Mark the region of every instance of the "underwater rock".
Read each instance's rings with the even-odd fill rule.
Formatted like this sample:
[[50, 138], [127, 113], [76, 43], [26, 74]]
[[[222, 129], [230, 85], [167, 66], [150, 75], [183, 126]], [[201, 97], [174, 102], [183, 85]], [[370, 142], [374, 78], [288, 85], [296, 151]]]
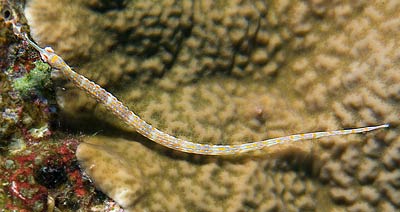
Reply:
[[78, 141], [63, 133], [55, 131], [55, 95], [50, 78], [50, 67], [40, 61], [40, 55], [14, 34], [11, 21], [15, 21], [22, 26], [20, 31], [30, 33], [23, 12], [24, 0], [1, 0], [0, 5], [0, 165], [0, 210], [5, 211], [66, 211], [77, 210], [88, 211], [95, 206], [100, 206], [113, 208], [111, 200], [105, 197], [99, 198], [99, 194], [89, 180], [82, 175], [76, 161], [75, 152]]
[[56, 188], [67, 180], [67, 175], [65, 167], [63, 166], [45, 165], [47, 166], [42, 166], [37, 172], [36, 170], [35, 178], [38, 183], [48, 188]]

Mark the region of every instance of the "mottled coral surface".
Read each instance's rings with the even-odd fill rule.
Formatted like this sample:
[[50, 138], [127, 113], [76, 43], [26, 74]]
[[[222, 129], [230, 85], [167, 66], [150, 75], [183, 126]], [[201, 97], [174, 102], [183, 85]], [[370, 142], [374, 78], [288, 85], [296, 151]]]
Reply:
[[399, 133], [400, 69], [399, 62], [400, 4], [397, 0], [371, 1], [284, 1], [172, 1], [81, 1], [47, 1], [31, 0], [27, 11], [34, 38], [42, 45], [50, 45], [79, 72], [108, 89], [144, 119], [164, 131], [199, 143], [232, 144], [295, 133], [390, 123], [390, 129], [372, 133], [331, 138], [286, 145], [247, 155], [227, 158], [189, 155], [167, 150], [134, 133], [84, 94], [68, 84], [67, 90], [58, 92], [58, 101], [64, 112], [64, 117], [79, 131], [91, 131], [103, 135], [88, 136], [78, 149], [77, 155], [86, 171], [100, 189], [127, 209], [157, 211], [294, 211], [299, 210], [396, 211], [400, 206]]

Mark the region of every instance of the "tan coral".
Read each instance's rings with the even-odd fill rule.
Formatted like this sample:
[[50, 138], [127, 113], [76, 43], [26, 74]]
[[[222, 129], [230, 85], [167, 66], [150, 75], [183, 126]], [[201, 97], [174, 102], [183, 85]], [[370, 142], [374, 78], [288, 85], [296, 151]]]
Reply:
[[[215, 158], [205, 158], [181, 160], [157, 153], [154, 149], [145, 148], [139, 143], [130, 140], [120, 139], [110, 142], [110, 138], [97, 136], [86, 140], [78, 149], [78, 158], [83, 161], [83, 166], [93, 178], [102, 182], [113, 182], [115, 186], [107, 190], [108, 194], [126, 206], [125, 209], [132, 210], [142, 209], [152, 211], [162, 210], [173, 211], [197, 211], [201, 210], [208, 211], [224, 211], [237, 210], [244, 207], [243, 202], [247, 202], [249, 208], [256, 207], [268, 207], [264, 203], [277, 201], [274, 196], [287, 196], [274, 207], [282, 209], [286, 207], [294, 208], [312, 209], [316, 206], [309, 195], [316, 191], [310, 179], [293, 171], [276, 171], [270, 176], [266, 175], [262, 169], [275, 166], [267, 161], [260, 163], [254, 160], [232, 161], [226, 161]], [[127, 173], [142, 170], [143, 177], [138, 179], [146, 179], [144, 184], [142, 184], [140, 193], [144, 195], [139, 198], [132, 198], [129, 203], [120, 200], [112, 194], [119, 190], [124, 181], [118, 184], [118, 180], [122, 176], [109, 173], [105, 175], [92, 174], [93, 170], [100, 170], [98, 165], [112, 168], [116, 164], [112, 161], [118, 160], [119, 156], [123, 156], [123, 162], [131, 161], [124, 166]], [[101, 157], [105, 154], [116, 155], [115, 159], [106, 157]], [[132, 186], [137, 188], [135, 183], [124, 187], [128, 189]], [[103, 188], [100, 182], [99, 188]]]
[[[351, 211], [374, 209], [392, 211], [399, 207], [397, 187], [399, 154], [399, 121], [400, 80], [398, 60], [400, 54], [398, 40], [400, 17], [396, 12], [400, 6], [396, 1], [335, 1], [321, 0], [299, 1], [191, 1], [131, 1], [119, 10], [104, 10], [104, 5], [94, 0], [87, 4], [91, 7], [78, 9], [84, 14], [92, 13], [90, 20], [98, 28], [96, 32], [111, 38], [125, 38], [111, 45], [118, 56], [111, 57], [106, 45], [97, 46], [86, 39], [82, 39], [95, 53], [86, 64], [81, 64], [77, 70], [106, 86], [142, 118], [166, 132], [200, 143], [238, 143], [299, 132], [355, 127], [381, 123], [390, 123], [392, 128], [383, 132], [332, 138], [281, 146], [238, 158], [213, 158], [171, 152], [132, 133], [127, 133], [123, 137], [132, 136], [130, 141], [108, 137], [95, 137], [88, 142], [100, 146], [101, 155], [119, 155], [130, 164], [119, 167], [130, 172], [139, 168], [146, 182], [141, 188], [146, 195], [127, 204], [136, 210], [213, 211], [221, 210], [230, 211], [294, 211], [298, 210]], [[37, 32], [37, 39], [44, 44], [54, 45], [56, 50], [73, 62], [79, 61], [85, 51], [78, 49], [76, 56], [66, 48], [75, 45], [71, 39], [61, 39], [59, 34], [44, 36]], [[103, 117], [106, 111], [82, 98], [80, 104], [71, 101], [63, 108], [72, 115], [83, 111], [94, 111], [94, 116], [128, 131], [112, 116]], [[97, 157], [93, 156], [92, 146], [83, 144], [78, 156], [86, 168], [98, 164]], [[33, 28], [50, 31], [50, 25], [37, 25], [38, 20], [46, 21], [47, 14], [35, 14], [35, 7], [41, 8], [50, 4], [32, 0]], [[53, 2], [54, 7], [80, 4], [80, 0], [73, 2]], [[82, 21], [71, 15], [72, 28], [82, 26]], [[107, 177], [92, 176], [99, 184], [108, 182]], [[100, 39], [88, 29], [80, 31], [96, 40]], [[111, 194], [120, 184], [103, 191]], [[116, 34], [110, 35], [100, 29], [112, 29]], [[114, 65], [99, 66], [115, 60]], [[114, 86], [123, 82], [131, 82], [122, 86]]]
[[[77, 156], [83, 161], [88, 161], [89, 157], [98, 161], [97, 165], [88, 164], [83, 162], [81, 165], [86, 168], [86, 173], [93, 177], [93, 179], [102, 179], [107, 178], [107, 181], [100, 180], [95, 182], [96, 186], [103, 191], [110, 197], [119, 203], [122, 207], [127, 208], [132, 207], [135, 202], [143, 195], [143, 189], [144, 180], [141, 175], [140, 169], [122, 169], [120, 168], [130, 166], [129, 161], [126, 161], [117, 154], [106, 151], [102, 151], [102, 147], [93, 146], [89, 143], [81, 144], [78, 151], [76, 152]], [[114, 177], [110, 177], [110, 173], [112, 173]], [[96, 158], [92, 158], [93, 155]]]
[[[180, 85], [196, 81], [205, 76], [228, 73], [232, 76], [240, 77], [249, 76], [255, 79], [261, 80], [268, 76], [276, 75], [279, 67], [285, 62], [286, 48], [292, 40], [301, 39], [311, 28], [304, 29], [300, 32], [294, 28], [312, 18], [304, 3], [273, 3], [280, 8], [275, 14], [274, 7], [269, 8], [265, 1], [208, 1], [204, 2], [180, 1], [160, 1], [156, 5], [149, 1], [129, 1], [125, 3], [106, 3], [99, 1], [40, 1], [32, 0], [28, 2], [27, 12], [34, 37], [41, 45], [50, 45], [79, 72], [107, 88], [126, 82], [134, 83], [140, 86], [149, 86], [143, 82], [151, 81], [150, 86], [158, 86], [172, 89]], [[70, 117], [87, 108], [84, 99], [73, 105], [65, 105], [64, 109]], [[278, 19], [273, 23], [266, 17], [273, 12]], [[286, 13], [297, 14], [291, 18], [284, 18]], [[158, 85], [157, 80], [161, 76], [164, 83]], [[71, 94], [59, 93], [70, 98]], [[298, 34], [298, 38], [292, 39]]]

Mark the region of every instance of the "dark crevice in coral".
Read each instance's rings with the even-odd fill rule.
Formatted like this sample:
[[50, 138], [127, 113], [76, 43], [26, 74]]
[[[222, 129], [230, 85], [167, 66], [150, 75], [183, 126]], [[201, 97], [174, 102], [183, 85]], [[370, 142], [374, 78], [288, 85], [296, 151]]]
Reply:
[[124, 0], [111, 0], [113, 1], [107, 0], [98, 0], [97, 2], [90, 5], [88, 5], [88, 8], [95, 12], [102, 13], [106, 13], [115, 10], [121, 10], [125, 9], [127, 2]]
[[191, 36], [194, 23], [193, 18], [194, 20], [194, 3], [193, 1], [192, 8], [192, 12], [190, 16], [190, 22], [189, 27], [182, 26], [181, 23], [178, 28], [179, 30], [180, 28], [180, 32], [178, 32], [182, 35], [177, 37], [179, 38], [177, 41], [176, 51], [172, 51], [172, 59], [170, 63], [165, 64], [163, 72], [164, 73], [168, 70], [172, 68], [172, 67], [175, 63], [179, 54], [183, 44], [185, 40]]

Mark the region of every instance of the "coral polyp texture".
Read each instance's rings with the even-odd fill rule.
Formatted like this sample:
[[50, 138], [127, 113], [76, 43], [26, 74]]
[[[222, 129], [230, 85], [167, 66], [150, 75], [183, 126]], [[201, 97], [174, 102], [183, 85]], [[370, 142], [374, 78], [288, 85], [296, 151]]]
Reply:
[[[389, 130], [363, 135], [351, 135], [276, 147], [237, 158], [202, 157], [171, 152], [129, 131], [112, 116], [107, 116], [105, 110], [72, 86], [66, 86], [67, 91], [59, 92], [58, 99], [68, 119], [90, 117], [87, 121], [102, 120], [117, 127], [111, 130], [100, 128], [107, 136], [90, 136], [78, 147], [77, 156], [82, 166], [100, 189], [128, 210], [169, 211], [292, 211], [300, 210], [336, 211], [396, 211], [400, 207], [398, 185], [400, 173], [399, 167], [400, 68], [399, 63], [400, 4], [395, 0], [373, 1], [145, 1], [48, 1], [30, 0], [27, 10], [34, 37], [42, 46], [51, 45], [75, 70], [109, 90], [147, 121], [163, 131], [200, 143], [217, 144], [232, 144], [301, 132], [318, 131], [386, 123], [392, 124]], [[91, 123], [81, 121], [77, 128]], [[104, 174], [103, 170], [116, 170]]]
[[[300, 3], [300, 10], [288, 3], [274, 3], [269, 7], [267, 2], [254, 1], [202, 1], [198, 2], [186, 1], [119, 1], [119, 3], [106, 3], [99, 1], [30, 1], [26, 10], [32, 27], [32, 34], [41, 46], [51, 45], [70, 65], [79, 69], [81, 74], [91, 79], [104, 88], [108, 88], [126, 82], [133, 82], [141, 84], [148, 82], [154, 86], [169, 91], [174, 91], [182, 85], [186, 85], [208, 77], [220, 75], [240, 79], [247, 75], [247, 79], [261, 80], [268, 76], [274, 76], [286, 58], [288, 46], [295, 45], [297, 50], [313, 44], [313, 36], [305, 34], [311, 27], [303, 26], [295, 17], [278, 20], [277, 17], [289, 13], [311, 22], [316, 18], [306, 11], [304, 3]], [[60, 97], [67, 113], [72, 117], [77, 115], [76, 111], [91, 111], [94, 105], [76, 90], [69, 90], [64, 96], [78, 96], [79, 100], [72, 104]], [[299, 38], [307, 41], [303, 44], [297, 44], [292, 35], [300, 35]], [[50, 33], [46, 31], [53, 28], [56, 23], [60, 32]], [[89, 19], [78, 18], [85, 16]]]

